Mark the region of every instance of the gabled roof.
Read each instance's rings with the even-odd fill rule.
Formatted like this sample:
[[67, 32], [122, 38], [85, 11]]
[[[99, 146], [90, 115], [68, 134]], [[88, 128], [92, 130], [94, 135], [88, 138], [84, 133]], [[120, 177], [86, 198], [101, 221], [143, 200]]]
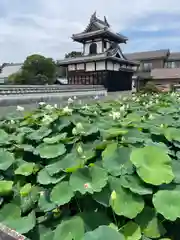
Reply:
[[142, 52], [138, 52], [126, 54], [125, 55], [127, 59], [132, 60], [138, 61], [145, 60], [149, 60], [163, 58], [167, 58], [169, 54], [169, 49], [161, 49], [163, 50], [148, 51]]
[[7, 78], [12, 74], [16, 73], [20, 71], [23, 64], [21, 63], [17, 63], [15, 64], [9, 64], [3, 67], [1, 72], [0, 75], [0, 79], [5, 78]]
[[107, 21], [106, 17], [104, 17], [104, 21], [100, 20], [96, 15], [96, 11], [91, 17], [88, 25], [83, 32], [77, 34], [73, 34], [72, 38], [74, 41], [83, 42], [86, 40], [90, 40], [96, 37], [102, 37], [106, 38], [111, 39], [119, 43], [126, 43], [127, 39], [128, 41], [127, 37], [123, 36], [122, 34], [116, 33], [110, 28], [110, 24]]
[[151, 77], [154, 79], [175, 79], [179, 78], [180, 80], [180, 68], [158, 68], [156, 69], [152, 69], [151, 73]]

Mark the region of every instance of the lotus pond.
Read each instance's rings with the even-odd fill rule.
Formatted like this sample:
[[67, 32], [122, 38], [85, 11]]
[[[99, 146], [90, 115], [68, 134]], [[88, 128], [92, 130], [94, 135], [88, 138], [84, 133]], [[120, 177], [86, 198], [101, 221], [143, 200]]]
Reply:
[[25, 115], [14, 118], [3, 117], [0, 121], [0, 222], [33, 240], [141, 240], [157, 239], [166, 240], [179, 239], [177, 235], [180, 227], [180, 109], [180, 95], [176, 93], [169, 94], [135, 95], [128, 97], [123, 97], [117, 100], [95, 102], [88, 105], [83, 105], [72, 101], [68, 106], [61, 109], [55, 106], [41, 104], [38, 109]]

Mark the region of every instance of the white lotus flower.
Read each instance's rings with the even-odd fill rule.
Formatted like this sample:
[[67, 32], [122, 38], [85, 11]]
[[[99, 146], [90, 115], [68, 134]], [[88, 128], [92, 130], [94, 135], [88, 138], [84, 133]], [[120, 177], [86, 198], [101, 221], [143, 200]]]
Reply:
[[74, 102], [75, 101], [71, 98], [68, 99], [68, 104], [70, 104]]
[[50, 110], [54, 108], [52, 105], [48, 104], [45, 106], [46, 111], [47, 110]]
[[125, 105], [124, 105], [120, 107], [120, 111], [123, 112], [125, 109]]
[[39, 102], [39, 105], [42, 106], [46, 105], [46, 103], [44, 102]]
[[114, 119], [113, 120], [119, 119], [121, 115], [120, 112], [113, 112], [108, 116], [110, 116]]
[[94, 99], [94, 100], [98, 100], [99, 98], [99, 96], [95, 96]]
[[57, 104], [54, 104], [54, 108], [58, 108]]
[[77, 123], [76, 126], [77, 129], [82, 130], [84, 129], [83, 125], [81, 123]]
[[19, 111], [24, 111], [24, 107], [20, 106], [17, 106], [16, 110]]
[[42, 122], [45, 126], [46, 125], [50, 124], [53, 120], [53, 118], [52, 118], [48, 115], [44, 115], [43, 120], [42, 118]]
[[72, 98], [75, 100], [78, 98], [75, 96]]
[[64, 108], [63, 109], [64, 114], [65, 113], [72, 114], [73, 110], [71, 109], [67, 106]]
[[116, 200], [117, 196], [116, 191], [114, 189], [111, 194], [111, 199], [112, 201]]
[[11, 125], [12, 124], [15, 124], [15, 121], [14, 120], [10, 120]]

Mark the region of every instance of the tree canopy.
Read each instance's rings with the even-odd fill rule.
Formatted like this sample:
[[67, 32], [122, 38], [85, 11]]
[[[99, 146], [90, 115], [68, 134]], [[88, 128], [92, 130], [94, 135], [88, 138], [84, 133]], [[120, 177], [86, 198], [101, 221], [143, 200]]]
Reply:
[[52, 58], [47, 58], [41, 55], [35, 54], [34, 55], [28, 56], [24, 62], [23, 66], [22, 67], [21, 72], [16, 73], [9, 76], [9, 83], [18, 84], [50, 84], [54, 83], [56, 74], [56, 65]]

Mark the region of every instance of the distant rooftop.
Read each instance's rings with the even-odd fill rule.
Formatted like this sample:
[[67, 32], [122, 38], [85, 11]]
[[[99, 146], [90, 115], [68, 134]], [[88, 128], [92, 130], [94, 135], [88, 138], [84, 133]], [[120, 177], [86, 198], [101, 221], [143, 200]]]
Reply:
[[165, 58], [170, 54], [169, 49], [163, 49], [159, 50], [151, 51], [137, 52], [125, 54], [125, 57], [129, 60], [135, 61], [148, 60], [161, 58]]
[[18, 72], [18, 70], [19, 72], [23, 64], [21, 63], [16, 63], [14, 64], [9, 64], [5, 65], [2, 69], [2, 72], [0, 74], [0, 79], [4, 79], [9, 77], [10, 75]]

